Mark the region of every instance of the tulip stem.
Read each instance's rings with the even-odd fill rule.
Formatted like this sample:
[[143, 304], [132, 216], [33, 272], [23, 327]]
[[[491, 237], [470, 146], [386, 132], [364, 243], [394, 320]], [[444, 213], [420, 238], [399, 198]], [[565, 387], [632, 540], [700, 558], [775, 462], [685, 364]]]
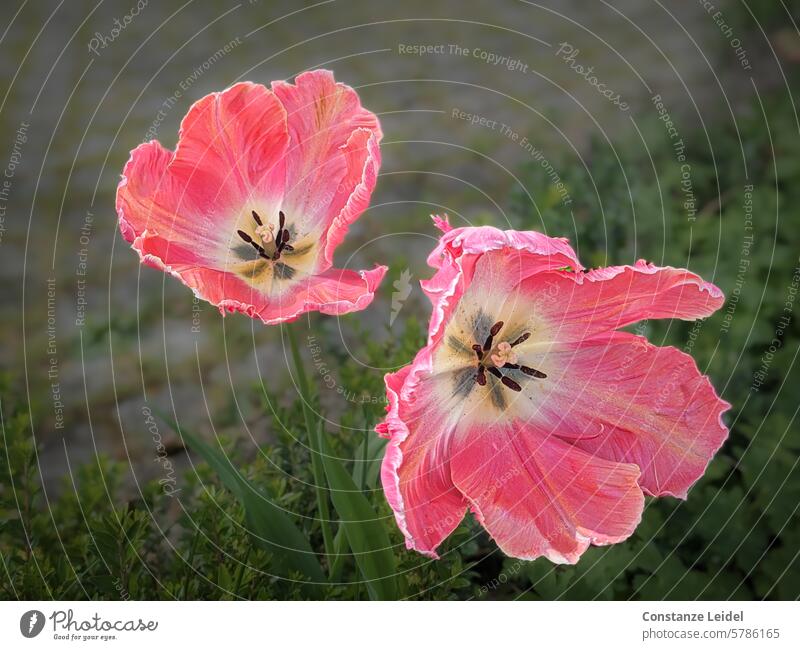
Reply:
[[[317, 503], [326, 557], [330, 566], [335, 555], [330, 525], [330, 512], [328, 498], [326, 492], [328, 488], [324, 475], [320, 446], [320, 441], [312, 424], [313, 418], [311, 410], [311, 397], [309, 384], [302, 361], [293, 327], [290, 324], [287, 328], [291, 351], [296, 372], [307, 436], [307, 442], [311, 457]], [[323, 435], [321, 426], [319, 435]]]
[[370, 430], [368, 425], [369, 421], [369, 415], [366, 405], [363, 406], [364, 422], [364, 432], [362, 454], [360, 472], [359, 488], [363, 492], [365, 488], [368, 459], [368, 453], [370, 434]]

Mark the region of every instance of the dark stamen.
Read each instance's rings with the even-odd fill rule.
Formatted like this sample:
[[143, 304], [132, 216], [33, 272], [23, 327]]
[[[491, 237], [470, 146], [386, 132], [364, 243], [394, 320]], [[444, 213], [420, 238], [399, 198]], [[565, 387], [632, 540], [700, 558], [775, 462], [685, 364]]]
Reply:
[[527, 340], [530, 336], [530, 332], [526, 332], [515, 340], [515, 341], [511, 343], [511, 347], [515, 347], [515, 346], [520, 344]]
[[492, 348], [493, 341], [493, 337], [497, 335], [503, 326], [503, 321], [499, 321], [493, 325], [488, 336], [483, 345], [483, 350], [487, 352]]
[[264, 248], [255, 241], [246, 233], [241, 230], [237, 230], [237, 234], [246, 242], [252, 245], [257, 252], [258, 252], [259, 256], [269, 259]]
[[[516, 392], [522, 392], [522, 387], [518, 382], [502, 373], [497, 366], [486, 364], [485, 358], [492, 349], [494, 339], [504, 326], [504, 321], [497, 321], [490, 329], [487, 337], [483, 345], [476, 343], [471, 346], [479, 361], [474, 379], [480, 386], [485, 386], [487, 382], [486, 371], [490, 373], [499, 380], [506, 387]], [[542, 379], [547, 377], [546, 374], [533, 368], [515, 363], [504, 363], [501, 367], [510, 370], [518, 370], [529, 376]], [[530, 338], [531, 332], [526, 332], [521, 335], [512, 343], [511, 347], [517, 346]], [[500, 394], [493, 391], [493, 395]]]
[[503, 377], [502, 373], [495, 367], [494, 366], [490, 366], [486, 368], [488, 369], [487, 370], [496, 377], [500, 379], [504, 378]]
[[527, 375], [542, 379], [546, 378], [548, 376], [542, 372], [524, 365], [519, 367], [520, 370]]
[[263, 225], [262, 221], [259, 215], [254, 211], [252, 211], [252, 215], [254, 219], [259, 226]]
[[279, 227], [275, 236], [275, 243], [279, 250], [283, 240], [284, 232], [285, 216], [282, 210], [279, 214]]
[[283, 211], [279, 211], [279, 227], [275, 236], [275, 250], [271, 257], [272, 260], [278, 260], [281, 254], [284, 250], [293, 251], [294, 249], [288, 242], [290, 238], [290, 233], [285, 227], [285, 215]]

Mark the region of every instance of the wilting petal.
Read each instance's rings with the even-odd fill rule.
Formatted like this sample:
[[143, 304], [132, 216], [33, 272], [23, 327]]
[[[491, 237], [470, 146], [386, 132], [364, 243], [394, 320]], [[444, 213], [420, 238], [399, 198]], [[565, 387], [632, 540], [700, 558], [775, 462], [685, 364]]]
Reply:
[[[338, 217], [363, 179], [374, 186], [372, 175], [376, 173], [379, 162], [377, 143], [382, 136], [377, 117], [362, 107], [355, 90], [335, 81], [331, 72], [324, 70], [315, 70], [298, 75], [294, 85], [286, 82], [273, 82], [272, 87], [286, 109], [291, 145], [287, 154], [286, 197], [284, 203], [286, 212], [303, 224], [303, 232], [324, 231], [331, 222]], [[360, 195], [350, 208], [352, 213], [343, 217], [344, 225], [354, 220], [366, 205], [363, 200], [366, 189], [358, 189]], [[357, 136], [355, 142], [350, 139], [356, 130], [363, 130], [374, 136], [374, 145], [368, 148], [365, 136]]]
[[[700, 373], [691, 357], [672, 347], [659, 348], [652, 345], [643, 338], [624, 332], [614, 332], [549, 354], [549, 366], [554, 369], [538, 389], [539, 418], [547, 422], [557, 436], [562, 433], [576, 437], [575, 445], [599, 457], [638, 465], [642, 473], [639, 484], [649, 493], [656, 496], [669, 495], [685, 498], [689, 487], [701, 477], [711, 459], [727, 437], [727, 430], [721, 416], [731, 405], [718, 397], [708, 378]], [[586, 432], [602, 432], [589, 437]]]
[[476, 427], [459, 430], [450, 460], [453, 481], [470, 502], [477, 517], [506, 554], [523, 559], [534, 559], [542, 555], [557, 563], [575, 563], [590, 543], [601, 545], [622, 541], [632, 533], [640, 521], [644, 499], [637, 482], [639, 471], [635, 465], [611, 462], [591, 455], [549, 435], [546, 431], [521, 423], [503, 422], [486, 428]]
[[559, 340], [579, 341], [597, 334], [607, 332], [646, 319], [674, 318], [689, 320], [708, 317], [725, 303], [723, 293], [714, 285], [704, 281], [697, 275], [686, 270], [669, 267], [658, 267], [641, 261], [632, 266], [620, 266], [597, 269], [584, 274], [569, 273], [538, 275], [522, 280], [520, 287], [536, 304], [537, 313], [555, 333]]
[[450, 480], [449, 451], [451, 435], [458, 417], [435, 397], [439, 392], [433, 378], [419, 380], [418, 375], [423, 374], [430, 361], [424, 349], [413, 364], [385, 377], [389, 407], [389, 412], [381, 431], [390, 438], [383, 461], [381, 474], [385, 495], [394, 512], [398, 525], [405, 536], [407, 547], [437, 558], [435, 550], [458, 525], [466, 512], [466, 501]]

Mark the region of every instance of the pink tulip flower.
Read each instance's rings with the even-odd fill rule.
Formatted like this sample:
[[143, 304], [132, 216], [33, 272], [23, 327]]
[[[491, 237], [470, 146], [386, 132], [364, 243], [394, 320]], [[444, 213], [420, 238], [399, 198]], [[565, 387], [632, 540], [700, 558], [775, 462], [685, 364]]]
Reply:
[[421, 285], [433, 304], [427, 344], [410, 365], [386, 376], [388, 415], [376, 430], [390, 439], [381, 470], [384, 490], [409, 548], [435, 558], [437, 546], [458, 526], [468, 507], [507, 555], [524, 559], [546, 557], [557, 563], [575, 563], [590, 544], [607, 545], [627, 539], [640, 522], [645, 495], [685, 497], [729, 434], [721, 416], [728, 408], [690, 356], [672, 347], [658, 347], [620, 328], [648, 319], [704, 319], [723, 305], [722, 291], [686, 270], [644, 263], [585, 271], [567, 241], [532, 232], [502, 231], [488, 226], [451, 229], [446, 220], [435, 218], [445, 233], [428, 260], [436, 273]]
[[174, 275], [202, 298], [223, 311], [239, 311], [270, 324], [292, 321], [305, 312], [316, 310], [326, 314], [342, 314], [366, 308], [387, 269], [384, 265], [360, 272], [332, 268], [334, 252], [349, 228], [368, 206], [380, 164], [379, 144], [382, 134], [377, 116], [362, 107], [355, 90], [335, 81], [330, 71], [318, 70], [298, 75], [295, 84], [273, 81], [271, 89], [249, 82], [238, 83], [224, 91], [208, 95], [195, 103], [182, 121], [177, 147], [173, 153], [154, 140], [133, 149], [118, 186], [116, 204], [121, 232], [144, 263]]

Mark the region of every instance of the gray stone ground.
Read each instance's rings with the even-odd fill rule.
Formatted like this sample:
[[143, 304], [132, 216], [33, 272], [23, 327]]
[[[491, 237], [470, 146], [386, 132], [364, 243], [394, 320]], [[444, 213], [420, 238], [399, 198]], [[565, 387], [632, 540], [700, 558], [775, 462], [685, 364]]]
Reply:
[[[140, 411], [144, 402], [177, 409], [181, 420], [208, 431], [208, 409], [226, 434], [240, 435], [245, 425], [259, 442], [270, 436], [266, 419], [255, 408], [251, 385], [261, 377], [284, 401], [292, 398], [279, 328], [264, 328], [239, 315], [222, 320], [208, 305], [194, 305], [190, 293], [176, 282], [140, 265], [118, 236], [113, 202], [117, 178], [130, 150], [152, 131], [166, 146], [175, 146], [178, 122], [194, 100], [243, 78], [266, 83], [316, 66], [334, 69], [338, 79], [358, 88], [365, 105], [380, 114], [385, 134], [382, 174], [370, 209], [359, 221], [337, 259], [347, 267], [387, 262], [393, 267], [377, 302], [357, 320], [377, 337], [389, 336], [391, 285], [407, 267], [414, 282], [428, 274], [424, 261], [435, 236], [427, 214], [448, 211], [454, 223], [478, 221], [502, 225], [518, 170], [531, 156], [519, 142], [524, 137], [557, 164], [579, 164], [591, 137], [609, 143], [636, 136], [635, 123], [648, 138], [663, 136], [648, 98], [659, 92], [686, 132], [723, 112], [751, 89], [719, 27], [698, 2], [532, 2], [263, 2], [151, 2], [113, 38], [116, 18], [123, 23], [135, 0], [111, 3], [70, 2], [62, 5], [42, 28], [56, 2], [24, 7], [12, 25], [9, 10], [0, 29], [8, 27], [0, 64], [6, 84], [0, 90], [4, 148], [0, 163], [17, 158], [0, 243], [2, 272], [2, 362], [36, 407], [35, 434], [44, 446], [43, 463], [50, 483], [57, 482], [68, 466], [92, 459], [96, 450], [133, 461], [139, 477], [157, 476], [154, 447]], [[330, 351], [358, 345], [348, 333], [353, 321], [330, 321], [318, 332]], [[603, 96], [564, 59], [570, 47], [578, 51], [571, 63], [594, 67], [594, 76], [630, 107], [625, 111]], [[79, 266], [86, 264], [86, 323], [77, 327]], [[405, 313], [428, 317], [417, 287], [393, 327], [401, 328]], [[54, 382], [63, 408], [64, 428], [55, 429]], [[329, 412], [346, 407], [336, 395], [324, 395]], [[14, 135], [22, 125], [28, 140], [14, 149]], [[54, 294], [48, 304], [47, 278], [56, 278]], [[436, 47], [430, 54], [412, 54], [418, 45]], [[84, 234], [87, 212], [94, 220]]]

